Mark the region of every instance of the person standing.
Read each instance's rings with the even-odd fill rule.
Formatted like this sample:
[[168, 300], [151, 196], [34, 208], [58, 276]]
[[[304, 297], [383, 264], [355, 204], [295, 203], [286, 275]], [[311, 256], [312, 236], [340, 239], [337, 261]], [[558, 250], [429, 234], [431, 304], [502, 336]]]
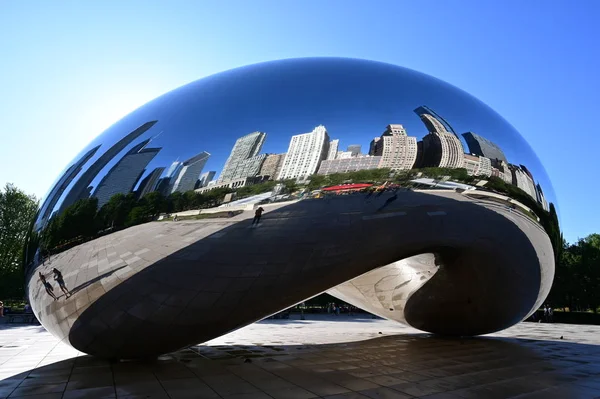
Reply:
[[257, 208], [259, 209], [256, 209], [254, 218], [252, 222], [251, 226], [256, 224], [257, 225], [258, 225], [261, 218], [262, 214], [264, 211], [265, 210], [261, 207]]
[[0, 317], [4, 317], [4, 308], [3, 303], [4, 302], [0, 301]]
[[64, 281], [64, 279], [61, 272], [56, 268], [53, 269], [54, 277], [55, 281], [56, 281], [61, 289], [65, 294], [67, 298], [71, 296], [71, 294], [69, 290], [68, 290]]
[[45, 289], [49, 296], [50, 296], [55, 300], [59, 300], [53, 292], [53, 288], [52, 285], [48, 282], [47, 281], [44, 275], [40, 272], [39, 271], [39, 276], [40, 280], [44, 286]]

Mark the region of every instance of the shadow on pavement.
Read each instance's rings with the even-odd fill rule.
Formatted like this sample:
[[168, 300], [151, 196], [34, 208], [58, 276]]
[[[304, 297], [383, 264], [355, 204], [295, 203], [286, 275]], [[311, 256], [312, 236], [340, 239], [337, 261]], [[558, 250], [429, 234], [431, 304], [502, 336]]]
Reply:
[[243, 345], [197, 346], [162, 356], [154, 361], [111, 362], [88, 356], [78, 357], [37, 368], [5, 379], [0, 386], [0, 396], [9, 397], [34, 394], [38, 392], [55, 393], [57, 397], [125, 397], [129, 395], [160, 397], [182, 397], [215, 398], [239, 394], [272, 395], [276, 397], [337, 395], [353, 391], [369, 397], [395, 397], [405, 394], [419, 397], [447, 392], [447, 397], [540, 398], [571, 398], [600, 396], [600, 346], [558, 341], [494, 338], [443, 339], [424, 334], [384, 336], [368, 340], [339, 344], [299, 345]]

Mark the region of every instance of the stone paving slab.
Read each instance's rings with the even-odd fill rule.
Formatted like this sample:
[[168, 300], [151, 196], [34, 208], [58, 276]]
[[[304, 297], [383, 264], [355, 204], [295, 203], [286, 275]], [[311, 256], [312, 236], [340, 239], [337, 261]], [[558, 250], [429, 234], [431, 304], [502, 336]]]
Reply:
[[307, 315], [304, 321], [293, 315], [291, 320], [264, 320], [206, 343], [163, 356], [152, 362], [131, 361], [113, 363], [85, 355], [60, 342], [39, 326], [16, 326], [0, 325], [0, 398], [225, 398], [229, 399], [278, 398], [286, 399], [319, 397], [335, 399], [372, 398], [427, 398], [431, 399], [490, 398], [600, 398], [600, 326], [524, 323], [499, 333], [477, 338], [453, 339], [434, 337], [391, 321], [354, 316]]

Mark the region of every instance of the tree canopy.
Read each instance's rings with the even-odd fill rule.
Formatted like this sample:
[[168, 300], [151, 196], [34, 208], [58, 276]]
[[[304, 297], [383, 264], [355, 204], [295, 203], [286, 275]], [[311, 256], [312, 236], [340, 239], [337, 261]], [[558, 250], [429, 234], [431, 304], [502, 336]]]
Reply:
[[22, 297], [24, 293], [23, 258], [24, 243], [37, 211], [38, 203], [37, 199], [33, 196], [28, 195], [11, 184], [7, 184], [0, 192], [0, 292], [5, 297]]

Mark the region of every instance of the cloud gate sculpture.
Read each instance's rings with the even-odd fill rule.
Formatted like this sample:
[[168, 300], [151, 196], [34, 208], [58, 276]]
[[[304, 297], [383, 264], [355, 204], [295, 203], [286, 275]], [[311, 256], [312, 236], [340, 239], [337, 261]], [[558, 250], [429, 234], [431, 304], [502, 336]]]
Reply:
[[46, 329], [77, 349], [96, 356], [125, 359], [151, 357], [203, 342], [261, 319], [324, 292], [373, 313], [433, 333], [452, 335], [479, 335], [507, 328], [529, 316], [546, 298], [554, 276], [553, 239], [558, 228], [553, 191], [545, 171], [532, 150], [509, 123], [474, 97], [437, 79], [404, 68], [371, 61], [333, 58], [311, 58], [269, 62], [227, 71], [193, 82], [155, 99], [123, 118], [97, 137], [71, 161], [43, 201], [29, 235], [25, 257], [27, 293], [35, 315]]

